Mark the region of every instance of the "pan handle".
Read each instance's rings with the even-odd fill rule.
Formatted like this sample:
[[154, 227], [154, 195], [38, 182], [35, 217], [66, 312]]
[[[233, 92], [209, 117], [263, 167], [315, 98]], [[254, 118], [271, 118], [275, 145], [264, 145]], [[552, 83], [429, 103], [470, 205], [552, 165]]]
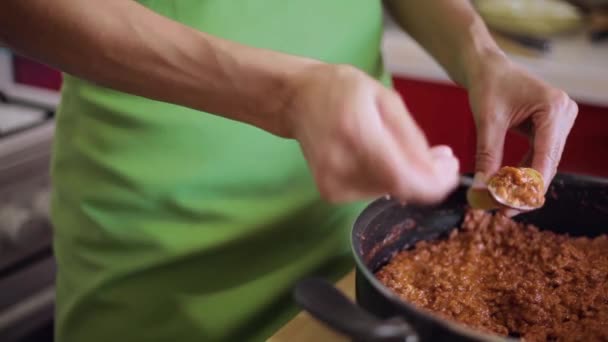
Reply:
[[389, 320], [381, 320], [361, 308], [351, 301], [327, 281], [317, 278], [309, 278], [301, 281], [295, 286], [294, 296], [297, 303], [314, 317], [334, 329], [356, 340], [371, 341], [395, 341], [418, 342], [418, 336], [408, 323], [399, 318], [393, 318]]

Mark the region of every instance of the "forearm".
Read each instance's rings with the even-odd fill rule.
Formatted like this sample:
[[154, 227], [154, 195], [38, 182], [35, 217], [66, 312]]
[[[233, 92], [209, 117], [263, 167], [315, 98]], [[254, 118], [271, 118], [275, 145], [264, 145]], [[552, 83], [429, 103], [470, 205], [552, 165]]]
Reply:
[[385, 0], [386, 5], [394, 19], [440, 63], [455, 82], [465, 87], [469, 86], [470, 80], [478, 73], [482, 63], [491, 59], [502, 58], [504, 56], [492, 38], [485, 25], [468, 0], [444, 0], [422, 1], [396, 0]]
[[279, 113], [289, 95], [288, 81], [290, 76], [315, 61], [240, 45], [197, 31], [158, 15], [133, 1], [115, 0], [96, 1], [92, 0], [6, 0], [0, 13], [0, 40], [19, 52], [54, 66], [68, 73], [117, 90], [210, 112], [254, 125], [279, 135], [286, 134]]

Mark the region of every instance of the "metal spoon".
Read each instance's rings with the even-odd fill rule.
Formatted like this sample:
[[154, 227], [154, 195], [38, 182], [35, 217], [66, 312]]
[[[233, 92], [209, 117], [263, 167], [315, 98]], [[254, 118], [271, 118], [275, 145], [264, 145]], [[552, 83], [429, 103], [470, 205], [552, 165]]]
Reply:
[[[508, 197], [512, 197], [513, 194], [508, 191], [500, 191], [498, 186], [500, 178], [502, 177], [502, 173], [500, 171], [490, 179], [488, 183], [488, 191], [495, 201], [506, 207], [522, 211], [528, 211], [540, 208], [544, 203], [544, 198], [542, 198], [536, 203], [532, 204], [524, 203], [516, 199], [509, 200]], [[537, 171], [534, 168], [517, 168], [516, 172], [520, 172], [523, 173], [532, 180], [535, 189], [544, 195], [544, 181], [542, 175]]]

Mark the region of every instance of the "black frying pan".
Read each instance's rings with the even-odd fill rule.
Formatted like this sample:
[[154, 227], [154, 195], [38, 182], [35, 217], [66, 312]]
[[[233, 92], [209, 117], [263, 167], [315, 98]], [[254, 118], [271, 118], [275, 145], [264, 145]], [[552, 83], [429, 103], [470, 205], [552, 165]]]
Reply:
[[[403, 206], [391, 200], [379, 199], [369, 205], [358, 218], [352, 231], [352, 244], [356, 267], [356, 295], [358, 306], [351, 302], [327, 282], [319, 279], [306, 279], [297, 284], [295, 291], [295, 299], [300, 306], [331, 327], [357, 340], [394, 341], [504, 341], [505, 339], [475, 331], [462, 325], [438, 318], [416, 308], [411, 304], [400, 299], [374, 277], [374, 273], [399, 251], [412, 247], [417, 241], [439, 239], [446, 236], [453, 229], [460, 226], [466, 209], [466, 192], [470, 179], [464, 177], [460, 187], [440, 205], [432, 207], [412, 206]], [[542, 229], [578, 236], [584, 235], [591, 237], [608, 232], [608, 179], [558, 173], [549, 189], [544, 207], [536, 211], [520, 215], [515, 220], [534, 224]]]

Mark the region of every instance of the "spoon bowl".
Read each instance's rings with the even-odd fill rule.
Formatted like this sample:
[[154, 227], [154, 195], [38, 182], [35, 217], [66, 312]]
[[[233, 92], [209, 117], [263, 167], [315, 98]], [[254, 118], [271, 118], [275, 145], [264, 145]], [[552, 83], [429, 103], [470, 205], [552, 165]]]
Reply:
[[537, 170], [530, 168], [517, 168], [508, 166], [503, 168], [489, 179], [487, 189], [492, 198], [499, 204], [503, 206], [521, 211], [529, 211], [537, 209], [543, 206], [544, 202], [544, 181], [542, 176]]

